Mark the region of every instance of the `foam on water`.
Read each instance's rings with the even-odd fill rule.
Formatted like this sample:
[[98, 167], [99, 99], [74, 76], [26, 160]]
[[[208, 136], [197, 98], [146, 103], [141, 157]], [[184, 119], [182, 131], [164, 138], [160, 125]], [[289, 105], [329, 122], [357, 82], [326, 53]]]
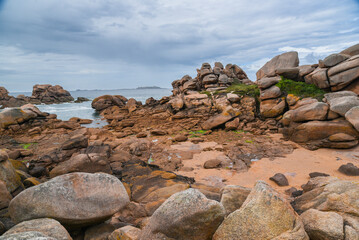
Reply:
[[[51, 114], [57, 114], [58, 119], [64, 120], [68, 120], [73, 117], [77, 117], [85, 119], [92, 119], [94, 123], [83, 126], [90, 127], [101, 127], [107, 124], [107, 121], [101, 120], [101, 116], [91, 107], [91, 101], [87, 101], [89, 102], [77, 103], [72, 102], [70, 103], [53, 104], [49, 105], [42, 104], [37, 106], [41, 111], [50, 113]], [[133, 98], [144, 103], [146, 99], [152, 97], [156, 99], [160, 99], [164, 96], [168, 96], [172, 93], [170, 89], [121, 89], [117, 90], [106, 90], [74, 91], [70, 92], [72, 96], [76, 99], [78, 97], [85, 97], [91, 100], [97, 97], [104, 95], [122, 95], [129, 99], [129, 98]], [[22, 94], [27, 96], [31, 96], [30, 92], [21, 92], [16, 93], [10, 93], [10, 95], [16, 96]]]

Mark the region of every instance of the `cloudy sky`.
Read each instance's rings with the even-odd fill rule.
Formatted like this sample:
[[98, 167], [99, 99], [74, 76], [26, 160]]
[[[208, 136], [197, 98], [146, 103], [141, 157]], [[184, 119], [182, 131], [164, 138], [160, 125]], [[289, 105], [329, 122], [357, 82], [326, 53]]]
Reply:
[[285, 51], [294, 50], [299, 52], [301, 64], [314, 63], [319, 59], [359, 42], [359, 0], [330, 1], [326, 0], [221, 0], [63, 0], [0, 0], [0, 84], [11, 91], [31, 91], [34, 84], [40, 83], [61, 84], [68, 90], [81, 89], [113, 89], [155, 85], [169, 88], [172, 81], [188, 74], [194, 77], [202, 62], [211, 62], [234, 63], [240, 65], [247, 72], [251, 79], [255, 81], [255, 72], [272, 57]]

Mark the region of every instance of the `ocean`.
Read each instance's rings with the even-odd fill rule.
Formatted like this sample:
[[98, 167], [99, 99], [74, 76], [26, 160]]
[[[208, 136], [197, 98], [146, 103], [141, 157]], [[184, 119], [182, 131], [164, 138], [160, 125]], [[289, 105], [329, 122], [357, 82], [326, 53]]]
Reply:
[[[53, 114], [57, 114], [58, 119], [64, 120], [68, 120], [73, 117], [77, 117], [85, 119], [92, 119], [94, 123], [85, 125], [83, 126], [90, 127], [101, 127], [107, 124], [107, 122], [101, 119], [101, 118], [91, 106], [92, 100], [99, 96], [106, 95], [121, 95], [127, 98], [133, 98], [140, 101], [144, 104], [146, 100], [151, 97], [156, 99], [160, 99], [164, 96], [168, 96], [172, 94], [170, 89], [166, 89], [163, 88], [159, 89], [129, 89], [107, 90], [84, 90], [70, 91], [71, 95], [75, 98], [75, 100], [79, 97], [85, 97], [91, 100], [91, 101], [80, 103], [66, 103], [45, 105], [45, 104], [40, 105], [36, 105], [41, 111], [46, 112]], [[17, 97], [15, 96], [22, 94], [26, 96], [31, 96], [32, 92], [12, 92], [8, 94]]]

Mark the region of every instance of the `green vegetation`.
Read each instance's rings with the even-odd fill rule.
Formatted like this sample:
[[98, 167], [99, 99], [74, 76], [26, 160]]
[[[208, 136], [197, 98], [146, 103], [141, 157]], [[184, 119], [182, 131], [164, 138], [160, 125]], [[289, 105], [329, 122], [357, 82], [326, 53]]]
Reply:
[[190, 134], [189, 138], [199, 137], [207, 132], [207, 130], [200, 130], [196, 131], [190, 131], [189, 134]]
[[320, 100], [324, 97], [325, 91], [312, 84], [308, 84], [304, 82], [298, 82], [288, 79], [286, 79], [282, 77], [282, 79], [275, 85], [278, 86], [281, 90], [281, 91], [287, 94], [292, 94], [296, 96], [301, 98], [312, 97], [317, 99]]
[[253, 141], [251, 140], [245, 140], [246, 143], [253, 143]]
[[20, 144], [23, 148], [25, 150], [29, 149], [31, 146], [39, 144], [37, 143], [23, 143], [25, 144]]
[[233, 84], [230, 86], [225, 90], [227, 93], [232, 92], [235, 94], [242, 96], [248, 96], [255, 97], [255, 98], [259, 97], [260, 93], [259, 89], [257, 85], [248, 85], [240, 83], [235, 83], [237, 84]]

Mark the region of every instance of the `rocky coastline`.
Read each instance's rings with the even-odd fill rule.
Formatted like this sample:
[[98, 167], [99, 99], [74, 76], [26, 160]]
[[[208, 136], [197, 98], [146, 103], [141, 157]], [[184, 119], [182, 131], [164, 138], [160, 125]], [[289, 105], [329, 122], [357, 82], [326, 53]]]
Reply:
[[[75, 100], [70, 93], [58, 85], [53, 86], [49, 84], [44, 84], [40, 85], [38, 84], [33, 86], [32, 96], [29, 97], [24, 95], [19, 95], [16, 97], [10, 95], [6, 88], [0, 86], [0, 109], [7, 108], [16, 107], [20, 107], [28, 103], [33, 104], [51, 104], [60, 103], [71, 102]], [[87, 98], [79, 97], [75, 102], [90, 101]]]
[[256, 82], [251, 82], [242, 68], [235, 64], [203, 63], [194, 79], [188, 75], [172, 82], [173, 94], [157, 100], [149, 97], [144, 103], [118, 95], [99, 96], [92, 101], [92, 106], [109, 124], [101, 128], [87, 128], [81, 125], [91, 120], [76, 118], [64, 122], [55, 115], [42, 112], [33, 104], [48, 104], [74, 101], [69, 92], [57, 85], [35, 85], [31, 97], [20, 96], [16, 97], [9, 96], [6, 88], [0, 88], [0, 104], [7, 109], [0, 111], [0, 239], [82, 239], [86, 240], [105, 239], [147, 240], [154, 239], [215, 239], [333, 239], [350, 240], [359, 239], [359, 151], [358, 147], [359, 129], [359, 43], [339, 53], [331, 55], [312, 65], [299, 65], [298, 52], [288, 52], [274, 57], [258, 70]]

